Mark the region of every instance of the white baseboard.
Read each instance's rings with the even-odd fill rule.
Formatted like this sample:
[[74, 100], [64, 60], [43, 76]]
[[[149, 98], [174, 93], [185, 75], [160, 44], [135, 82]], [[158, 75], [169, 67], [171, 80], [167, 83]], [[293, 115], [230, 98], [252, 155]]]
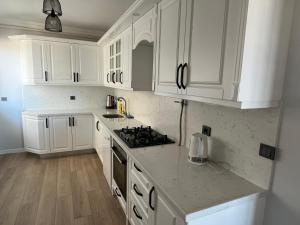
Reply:
[[9, 154], [17, 153], [24, 152], [25, 152], [24, 148], [17, 148], [15, 149], [10, 149], [0, 150], [0, 155]]

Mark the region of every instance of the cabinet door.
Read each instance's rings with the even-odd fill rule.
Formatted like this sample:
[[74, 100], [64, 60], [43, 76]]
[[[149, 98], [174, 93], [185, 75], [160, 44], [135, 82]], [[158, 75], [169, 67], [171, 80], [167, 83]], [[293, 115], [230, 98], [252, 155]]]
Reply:
[[101, 129], [101, 153], [103, 156], [103, 172], [106, 179], [110, 187], [111, 187], [111, 166], [111, 145], [110, 136], [108, 132], [104, 129]]
[[182, 63], [183, 49], [180, 45], [185, 43], [179, 40], [184, 36], [184, 23], [182, 27], [182, 22], [185, 21], [184, 18], [185, 14], [181, 15], [183, 10], [183, 1], [179, 0], [163, 0], [158, 6], [158, 23], [157, 42], [156, 71], [156, 92], [163, 93], [167, 93], [176, 94], [180, 92], [178, 89], [176, 82], [178, 65]]
[[80, 115], [72, 117], [74, 118], [74, 124], [72, 128], [73, 146], [73, 150], [92, 149], [93, 147], [93, 116], [87, 115]]
[[103, 48], [103, 81], [105, 86], [108, 86], [110, 82], [110, 45], [105, 45]]
[[64, 116], [55, 116], [50, 118], [50, 137], [51, 151], [54, 152], [71, 151], [72, 149], [72, 130], [70, 122], [70, 117]]
[[189, 52], [185, 51], [185, 62], [188, 63], [185, 71], [188, 71], [188, 79], [185, 81], [188, 85], [186, 90], [188, 95], [195, 96], [222, 99], [224, 91], [222, 85], [224, 77], [223, 76], [224, 54], [225, 46], [227, 23], [228, 10], [230, 1], [226, 0], [203, 0], [199, 1], [191, 0], [187, 0], [188, 13], [187, 16], [187, 23], [186, 25], [187, 29], [185, 42], [186, 48]]
[[21, 70], [23, 74], [23, 81], [26, 83], [31, 83], [35, 84], [44, 83], [47, 81], [46, 72], [47, 74], [47, 47], [45, 43], [41, 41], [24, 40], [22, 41], [21, 42]]
[[23, 129], [24, 143], [24, 147], [28, 150], [37, 153], [47, 153], [50, 151], [49, 140], [49, 129], [48, 118], [31, 117], [23, 116]]
[[78, 80], [79, 84], [96, 84], [98, 81], [98, 77], [97, 54], [97, 47], [95, 46], [81, 45], [77, 45], [77, 69], [76, 73], [78, 73]]
[[100, 151], [101, 151], [102, 136], [101, 134], [102, 130], [98, 119], [96, 119], [94, 125], [95, 126], [94, 133], [94, 146], [98, 155], [101, 160], [102, 162], [103, 160], [103, 158]]
[[122, 34], [122, 42], [121, 65], [121, 72], [122, 74], [118, 77], [120, 77], [119, 82], [120, 86], [126, 88], [132, 88], [132, 82], [131, 84], [132, 76], [132, 26], [131, 26], [125, 30]]
[[57, 84], [71, 84], [74, 82], [75, 64], [75, 47], [72, 45], [68, 43], [51, 42], [49, 44], [50, 58], [49, 63], [50, 67], [49, 68], [51, 75], [51, 82]]
[[159, 195], [157, 197], [156, 210], [155, 221], [155, 225], [184, 225], [185, 223], [172, 209], [164, 199]]

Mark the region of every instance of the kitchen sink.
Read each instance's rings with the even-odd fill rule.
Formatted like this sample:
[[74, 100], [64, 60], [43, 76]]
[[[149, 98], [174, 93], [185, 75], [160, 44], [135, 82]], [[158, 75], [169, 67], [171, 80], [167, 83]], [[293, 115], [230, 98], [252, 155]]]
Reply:
[[105, 118], [123, 118], [125, 117], [119, 114], [103, 114], [102, 116]]

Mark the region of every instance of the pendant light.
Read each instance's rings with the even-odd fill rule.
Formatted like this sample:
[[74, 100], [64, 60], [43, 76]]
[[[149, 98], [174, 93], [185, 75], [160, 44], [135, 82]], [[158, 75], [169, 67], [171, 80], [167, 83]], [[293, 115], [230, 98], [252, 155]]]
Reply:
[[62, 14], [61, 5], [59, 1], [60, 0], [44, 0], [43, 3], [43, 13], [48, 14], [46, 15], [50, 15], [52, 12], [53, 9], [55, 14], [56, 15], [61, 16]]
[[61, 22], [59, 18], [55, 13], [54, 9], [52, 9], [51, 12], [51, 14], [47, 16], [45, 23], [45, 29], [52, 32], [62, 32], [62, 27]]

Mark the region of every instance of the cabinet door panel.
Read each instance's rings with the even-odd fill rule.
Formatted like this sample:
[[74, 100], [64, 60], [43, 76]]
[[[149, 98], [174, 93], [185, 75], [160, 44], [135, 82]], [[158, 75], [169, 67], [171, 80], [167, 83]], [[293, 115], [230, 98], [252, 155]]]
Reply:
[[103, 172], [106, 179], [110, 187], [111, 187], [111, 145], [109, 132], [108, 134], [105, 129], [102, 129], [101, 136], [101, 150], [103, 157]]
[[52, 152], [71, 151], [72, 149], [72, 133], [71, 128], [69, 122], [69, 117], [63, 116], [58, 116], [54, 117], [50, 117], [50, 136], [51, 142], [50, 140], [51, 146], [51, 150]]
[[47, 70], [47, 47], [44, 42], [40, 41], [24, 40], [21, 43], [21, 70], [23, 74], [23, 78], [25, 83], [44, 83], [45, 81], [45, 73]]
[[159, 196], [157, 197], [156, 214], [156, 225], [176, 225], [176, 216], [173, 212], [169, 207], [165, 201]]
[[160, 92], [169, 93], [177, 93], [176, 79], [178, 59], [179, 55], [179, 40], [180, 28], [181, 0], [173, 0], [171, 1], [164, 1], [160, 3], [158, 8], [159, 12], [158, 21], [158, 33], [157, 40], [158, 38], [157, 53], [157, 61], [156, 65], [157, 83], [156, 91]]
[[65, 43], [52, 42], [49, 44], [50, 52], [50, 59], [51, 79], [53, 83], [60, 84], [71, 84], [73, 81], [73, 74], [75, 71], [75, 48], [71, 44]]
[[24, 142], [24, 146], [25, 148], [33, 151], [37, 151], [41, 153], [45, 153], [49, 152], [50, 148], [49, 143], [49, 130], [46, 126], [46, 118], [23, 117], [23, 128]]
[[223, 91], [221, 86], [223, 81], [223, 66], [225, 42], [228, 8], [229, 0], [200, 0], [202, 1], [187, 0], [187, 5], [190, 6], [192, 13], [187, 22], [188, 31], [186, 35], [186, 45], [189, 46], [189, 75], [187, 93], [189, 95], [204, 97], [221, 98], [223, 97]]
[[122, 50], [121, 51], [121, 76], [119, 73], [119, 81], [118, 85], [127, 88], [132, 88], [131, 78], [132, 74], [132, 26], [131, 26], [128, 28], [122, 34], [121, 45]]
[[73, 150], [90, 149], [94, 148], [93, 147], [93, 117], [89, 115], [79, 115], [74, 117], [74, 125], [72, 128], [73, 146]]
[[94, 46], [78, 45], [77, 44], [78, 54], [77, 53], [78, 58], [77, 63], [78, 67], [77, 71], [79, 74], [79, 83], [86, 84], [94, 84], [99, 81], [98, 80], [97, 61], [97, 47]]

